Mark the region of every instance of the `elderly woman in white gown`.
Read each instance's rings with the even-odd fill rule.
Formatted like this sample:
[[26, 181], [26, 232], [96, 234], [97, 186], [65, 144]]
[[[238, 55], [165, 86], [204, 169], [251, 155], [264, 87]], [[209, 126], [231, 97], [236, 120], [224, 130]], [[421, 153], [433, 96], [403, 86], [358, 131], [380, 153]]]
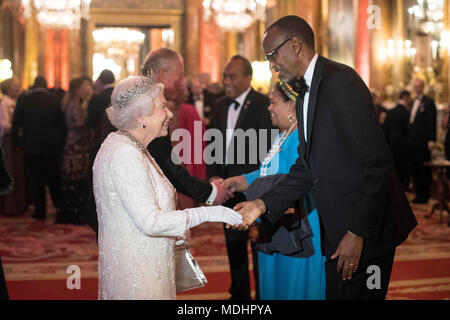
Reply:
[[152, 78], [137, 76], [127, 78], [119, 83], [113, 91], [111, 99], [111, 107], [107, 109], [108, 116], [112, 124], [119, 129], [108, 136], [100, 148], [93, 166], [93, 183], [99, 223], [99, 263], [98, 267], [99, 285], [99, 299], [176, 299], [174, 253], [174, 244], [177, 239], [182, 238], [189, 229], [205, 222], [221, 222], [233, 225], [242, 224], [242, 217], [236, 212], [223, 206], [194, 208], [176, 212], [177, 192], [145, 148], [155, 138], [168, 134], [168, 123], [172, 115], [166, 106], [162, 83], [154, 84]]

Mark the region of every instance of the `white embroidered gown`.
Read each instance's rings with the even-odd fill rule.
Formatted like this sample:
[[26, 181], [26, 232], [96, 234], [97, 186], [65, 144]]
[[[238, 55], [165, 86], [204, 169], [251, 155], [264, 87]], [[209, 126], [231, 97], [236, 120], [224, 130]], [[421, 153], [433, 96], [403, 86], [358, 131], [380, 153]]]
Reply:
[[175, 283], [174, 246], [175, 237], [182, 237], [187, 227], [187, 217], [185, 212], [176, 211], [176, 193], [173, 187], [155, 162], [138, 149], [135, 143], [126, 136], [118, 133], [111, 133], [101, 146], [93, 166], [93, 182], [99, 222], [99, 262], [98, 266], [99, 288], [99, 299], [176, 299]]

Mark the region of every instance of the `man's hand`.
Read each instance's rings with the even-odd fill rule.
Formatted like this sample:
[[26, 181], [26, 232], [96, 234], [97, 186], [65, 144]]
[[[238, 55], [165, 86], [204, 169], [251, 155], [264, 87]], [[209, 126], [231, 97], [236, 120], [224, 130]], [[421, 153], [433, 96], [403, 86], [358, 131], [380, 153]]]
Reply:
[[[263, 201], [259, 199], [255, 199], [257, 200], [251, 201], [238, 203], [233, 209], [241, 214], [243, 218], [243, 224], [237, 227], [233, 225], [232, 229], [241, 231], [246, 230], [256, 221], [256, 219], [266, 211], [266, 207]], [[230, 228], [228, 225], [225, 227]]]
[[357, 271], [362, 250], [363, 246], [364, 240], [363, 238], [348, 232], [341, 241], [335, 253], [331, 257], [331, 259], [335, 259], [339, 257], [337, 268], [338, 273], [342, 273], [342, 280], [350, 280], [353, 274]]
[[215, 186], [217, 190], [217, 194], [215, 199], [213, 203], [215, 205], [220, 205], [227, 201], [228, 199], [233, 197], [233, 191], [225, 187], [224, 180], [222, 179], [217, 179], [210, 182]]
[[235, 192], [243, 192], [247, 190], [248, 188], [248, 183], [244, 176], [234, 176], [236, 177], [231, 177], [227, 179], [224, 181], [225, 187]]

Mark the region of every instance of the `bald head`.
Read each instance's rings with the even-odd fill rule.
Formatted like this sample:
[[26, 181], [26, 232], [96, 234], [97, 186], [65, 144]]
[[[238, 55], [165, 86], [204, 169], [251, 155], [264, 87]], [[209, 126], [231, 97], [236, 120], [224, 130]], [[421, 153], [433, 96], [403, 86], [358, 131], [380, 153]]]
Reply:
[[284, 16], [267, 28], [263, 38], [263, 47], [266, 55], [266, 59], [269, 60], [271, 68], [276, 72], [278, 72], [280, 77], [286, 81], [303, 76], [315, 54], [314, 46], [315, 46], [313, 30], [305, 20], [297, 16]]
[[417, 78], [413, 80], [413, 90], [416, 95], [419, 96], [424, 94], [425, 84], [426, 83], [422, 80]]
[[168, 70], [175, 64], [173, 63], [183, 59], [178, 52], [168, 48], [159, 48], [161, 49], [154, 50], [149, 53], [144, 60], [141, 70], [142, 75], [147, 75], [151, 69], [156, 75], [161, 70]]
[[285, 39], [292, 37], [297, 37], [304, 42], [305, 45], [314, 51], [315, 45], [315, 40], [314, 33], [311, 27], [303, 18], [294, 15], [290, 15], [281, 18], [275, 22], [267, 28], [266, 33], [270, 30], [276, 28]]
[[167, 101], [175, 101], [179, 99], [179, 96], [184, 94], [184, 64], [181, 55], [177, 52], [168, 48], [161, 48], [151, 52], [147, 55], [141, 68], [142, 75], [148, 75], [152, 69], [154, 73], [156, 81], [164, 84], [164, 95]]

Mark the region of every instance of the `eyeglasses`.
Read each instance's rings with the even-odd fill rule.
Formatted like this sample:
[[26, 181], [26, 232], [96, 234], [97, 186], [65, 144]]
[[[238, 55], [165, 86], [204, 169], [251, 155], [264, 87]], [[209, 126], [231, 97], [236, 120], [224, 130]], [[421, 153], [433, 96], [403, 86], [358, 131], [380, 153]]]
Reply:
[[273, 61], [273, 57], [276, 52], [287, 42], [293, 38], [294, 37], [290, 37], [284, 41], [279, 45], [275, 48], [267, 53], [264, 58], [265, 58], [266, 61]]

